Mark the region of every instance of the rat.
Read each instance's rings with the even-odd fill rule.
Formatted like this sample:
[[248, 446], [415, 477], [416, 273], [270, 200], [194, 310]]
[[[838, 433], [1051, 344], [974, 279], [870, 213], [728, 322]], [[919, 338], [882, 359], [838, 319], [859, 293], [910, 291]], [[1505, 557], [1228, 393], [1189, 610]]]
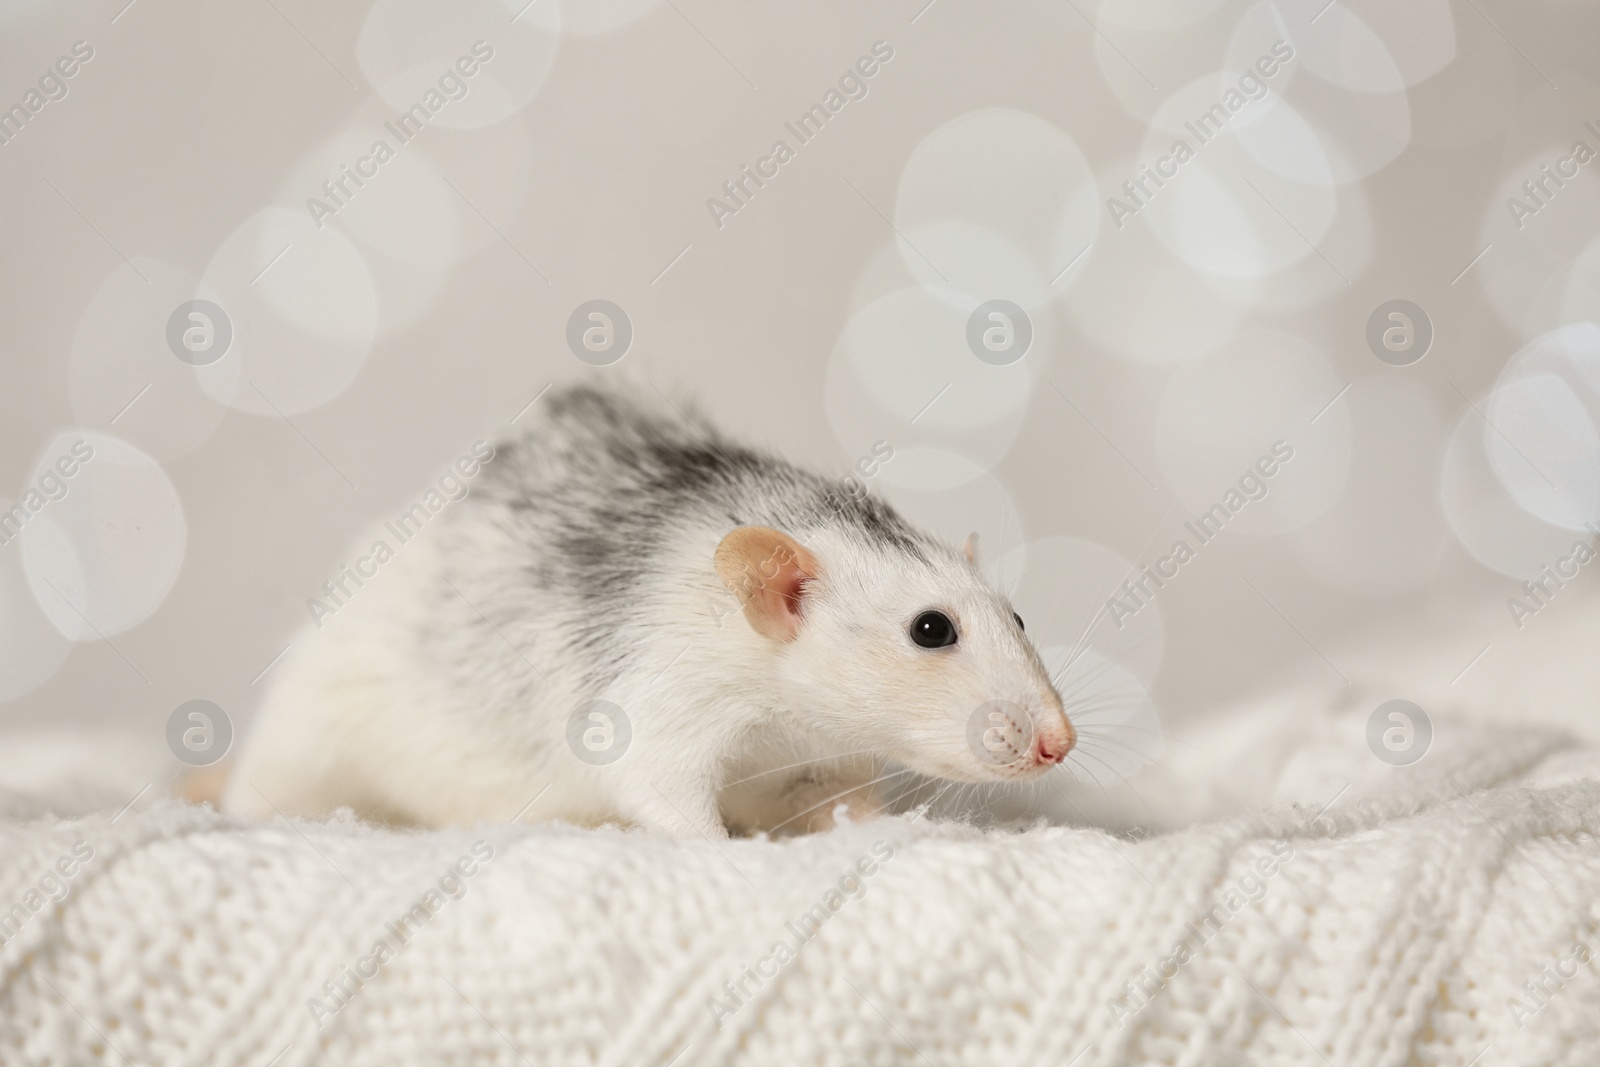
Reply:
[[985, 581], [975, 561], [975, 536], [959, 547], [918, 530], [858, 479], [831, 479], [731, 440], [652, 387], [627, 384], [552, 387], [527, 430], [496, 442], [464, 497], [439, 512], [336, 611], [296, 638], [281, 662], [221, 796], [225, 810], [260, 817], [324, 814], [345, 806], [374, 821], [430, 826], [483, 821], [560, 820], [588, 827], [612, 823], [704, 837], [812, 832], [881, 811], [909, 774], [976, 784], [1030, 780], [1061, 764], [1077, 740], [1061, 698], [1009, 601]]

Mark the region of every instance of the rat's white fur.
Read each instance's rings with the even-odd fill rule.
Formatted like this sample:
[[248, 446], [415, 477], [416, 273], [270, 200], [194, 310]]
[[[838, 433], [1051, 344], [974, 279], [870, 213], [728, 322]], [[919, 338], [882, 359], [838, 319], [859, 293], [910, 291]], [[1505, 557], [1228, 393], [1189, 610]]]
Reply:
[[[921, 773], [967, 781], [1017, 780], [1049, 768], [1030, 750], [1007, 768], [980, 761], [968, 742], [969, 723], [979, 706], [998, 699], [1026, 711], [1019, 729], [1038, 733], [1063, 753], [1073, 740], [1059, 697], [1006, 602], [958, 549], [928, 539], [921, 556], [861, 536], [847, 525], [824, 525], [804, 537], [820, 571], [802, 594], [800, 632], [789, 642], [757, 634], [712, 566], [717, 547], [735, 523], [711, 519], [675, 524], [652, 551], [649, 574], [611, 640], [630, 651], [625, 666], [598, 691], [580, 657], [570, 654], [574, 604], [535, 601], [511, 579], [529, 552], [514, 528], [463, 506], [461, 516], [412, 540], [323, 627], [301, 633], [277, 668], [265, 703], [224, 795], [226, 809], [256, 815], [315, 814], [346, 805], [369, 817], [431, 825], [482, 820], [557, 819], [591, 825], [614, 820], [681, 834], [805, 830], [828, 826], [837, 801], [865, 816], [883, 805], [887, 792], [873, 784], [887, 760]], [[599, 767], [578, 759], [566, 741], [569, 715], [595, 697], [619, 705], [632, 723], [632, 742], [619, 760]], [[917, 647], [907, 636], [912, 618], [933, 607], [955, 620], [961, 639], [944, 650]]]

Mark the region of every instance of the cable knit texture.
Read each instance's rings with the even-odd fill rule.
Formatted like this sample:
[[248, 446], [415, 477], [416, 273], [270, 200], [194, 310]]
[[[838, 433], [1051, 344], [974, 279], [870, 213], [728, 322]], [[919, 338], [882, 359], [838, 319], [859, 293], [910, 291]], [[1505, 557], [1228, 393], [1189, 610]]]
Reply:
[[[1308, 739], [1285, 760], [1276, 793], [1235, 814], [1138, 838], [1066, 826], [996, 831], [905, 815], [784, 842], [680, 840], [634, 832], [517, 824], [406, 833], [344, 819], [248, 824], [165, 799], [76, 818], [11, 819], [1, 830], [0, 1063], [186, 1065], [804, 1065], [1223, 1064], [1593, 1064], [1600, 1060], [1600, 799], [1595, 753], [1560, 735], [1457, 725], [1422, 763], [1368, 783], [1369, 752]], [[1290, 783], [1325, 787], [1321, 804], [1286, 800]]]

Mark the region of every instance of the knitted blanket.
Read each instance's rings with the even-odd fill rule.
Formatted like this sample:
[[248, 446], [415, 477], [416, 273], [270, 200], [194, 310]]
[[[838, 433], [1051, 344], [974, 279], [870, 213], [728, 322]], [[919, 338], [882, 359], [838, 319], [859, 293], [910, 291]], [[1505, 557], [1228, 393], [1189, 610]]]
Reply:
[[408, 833], [342, 819], [248, 824], [155, 795], [79, 817], [36, 816], [0, 823], [0, 1064], [272, 1065], [824, 1065], [1385, 1064], [1593, 1064], [1600, 1060], [1600, 759], [1562, 733], [1441, 720], [1426, 759], [1399, 769], [1373, 759], [1355, 719], [1258, 732], [1232, 756], [1198, 756], [1209, 782], [1265, 781], [1247, 802], [1184, 786], [1148, 802], [1182, 825], [1138, 835], [1058, 824], [993, 830], [912, 813], [786, 841], [673, 839], [638, 832], [515, 824]]

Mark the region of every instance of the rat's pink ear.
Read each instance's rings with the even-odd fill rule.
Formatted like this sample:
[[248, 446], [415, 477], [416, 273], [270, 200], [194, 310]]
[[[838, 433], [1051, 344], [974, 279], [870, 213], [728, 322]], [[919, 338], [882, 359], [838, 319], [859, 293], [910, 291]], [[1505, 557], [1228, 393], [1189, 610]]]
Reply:
[[978, 532], [972, 532], [965, 540], [962, 547], [963, 554], [969, 563], [976, 565], [976, 558], [978, 539]]
[[775, 640], [790, 641], [798, 635], [806, 583], [816, 578], [820, 570], [813, 555], [787, 534], [766, 527], [742, 525], [726, 535], [716, 550], [714, 564], [717, 574], [742, 603], [745, 616], [756, 632]]

